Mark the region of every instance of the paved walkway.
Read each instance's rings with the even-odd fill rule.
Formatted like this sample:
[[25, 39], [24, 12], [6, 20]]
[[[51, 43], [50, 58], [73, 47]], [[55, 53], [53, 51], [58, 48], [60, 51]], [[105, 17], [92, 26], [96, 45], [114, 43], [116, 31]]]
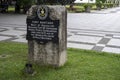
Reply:
[[[120, 52], [120, 16], [120, 8], [118, 7], [119, 8], [114, 8], [106, 10], [100, 11], [95, 11], [89, 14], [87, 13], [74, 13], [76, 14], [70, 13], [68, 15], [68, 29], [67, 27], [68, 33], [68, 47], [84, 49], [100, 51], [110, 52], [119, 54]], [[26, 38], [25, 40], [26, 30], [26, 15], [20, 15], [4, 14], [0, 14], [0, 41], [10, 41], [19, 42], [23, 42], [27, 43]]]

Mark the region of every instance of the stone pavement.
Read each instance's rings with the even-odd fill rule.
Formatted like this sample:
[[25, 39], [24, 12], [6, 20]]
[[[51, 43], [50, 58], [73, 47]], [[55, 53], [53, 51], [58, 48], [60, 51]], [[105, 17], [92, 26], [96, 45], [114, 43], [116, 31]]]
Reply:
[[[92, 50], [101, 51], [110, 52], [119, 54], [120, 52], [120, 22], [119, 24], [120, 18], [120, 8], [118, 7], [119, 8], [114, 8], [106, 10], [100, 11], [95, 11], [89, 14], [87, 13], [74, 13], [76, 14], [70, 13], [68, 15], [68, 38], [68, 42], [67, 46], [72, 48], [76, 48]], [[25, 38], [26, 32], [26, 25], [25, 23], [26, 15], [20, 15], [4, 14], [0, 14], [0, 41], [8, 41], [19, 42], [23, 42], [27, 43], [27, 42]]]

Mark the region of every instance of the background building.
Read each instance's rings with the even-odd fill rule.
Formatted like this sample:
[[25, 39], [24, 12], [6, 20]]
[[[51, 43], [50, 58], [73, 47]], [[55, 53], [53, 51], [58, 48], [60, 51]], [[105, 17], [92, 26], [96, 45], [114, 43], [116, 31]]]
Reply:
[[75, 0], [74, 4], [75, 3], [95, 3], [97, 1], [95, 0]]

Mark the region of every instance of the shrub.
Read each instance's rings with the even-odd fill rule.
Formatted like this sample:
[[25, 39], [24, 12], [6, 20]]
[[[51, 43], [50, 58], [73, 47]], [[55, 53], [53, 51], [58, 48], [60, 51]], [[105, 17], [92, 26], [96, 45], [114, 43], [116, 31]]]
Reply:
[[38, 0], [38, 3], [41, 4], [52, 4], [50, 5], [55, 4], [60, 4], [64, 5], [73, 3], [75, 0]]
[[103, 2], [99, 1], [97, 3], [96, 1], [96, 6], [101, 8], [102, 7], [102, 3]]
[[83, 5], [85, 9], [89, 7], [92, 7], [92, 4], [87, 3]]
[[91, 13], [90, 12], [92, 5], [93, 4], [87, 4], [89, 3], [85, 4], [84, 5], [85, 12]]

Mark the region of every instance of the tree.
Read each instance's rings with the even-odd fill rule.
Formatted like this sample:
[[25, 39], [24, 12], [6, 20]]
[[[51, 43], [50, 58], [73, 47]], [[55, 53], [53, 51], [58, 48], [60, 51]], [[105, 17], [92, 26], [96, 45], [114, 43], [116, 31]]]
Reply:
[[99, 0], [103, 2], [101, 3], [105, 3], [106, 0]]
[[23, 9], [23, 13], [26, 13], [29, 8], [30, 8], [33, 3], [33, 0], [21, 0], [21, 6]]
[[18, 0], [16, 0], [15, 9], [15, 13], [20, 13], [20, 1]]
[[98, 1], [96, 2], [97, 10], [101, 10], [102, 6], [102, 1]]
[[105, 3], [106, 0], [96, 0], [96, 2], [98, 2], [102, 1], [102, 3]]
[[[26, 12], [32, 4], [36, 4], [35, 3], [34, 1], [36, 0], [16, 0], [15, 11], [17, 13], [19, 13], [21, 8], [23, 8], [23, 12], [26, 13]], [[56, 4], [60, 4], [64, 5], [73, 3], [75, 0], [37, 0], [37, 4], [48, 4], [52, 5]]]
[[23, 12], [26, 13], [26, 12], [30, 7], [33, 3], [33, 0], [16, 0], [15, 8], [15, 12], [18, 13], [20, 13], [20, 9], [23, 8]]
[[73, 3], [75, 0], [38, 0], [38, 3], [41, 4], [53, 4], [51, 5], [56, 4], [60, 4], [64, 5]]

